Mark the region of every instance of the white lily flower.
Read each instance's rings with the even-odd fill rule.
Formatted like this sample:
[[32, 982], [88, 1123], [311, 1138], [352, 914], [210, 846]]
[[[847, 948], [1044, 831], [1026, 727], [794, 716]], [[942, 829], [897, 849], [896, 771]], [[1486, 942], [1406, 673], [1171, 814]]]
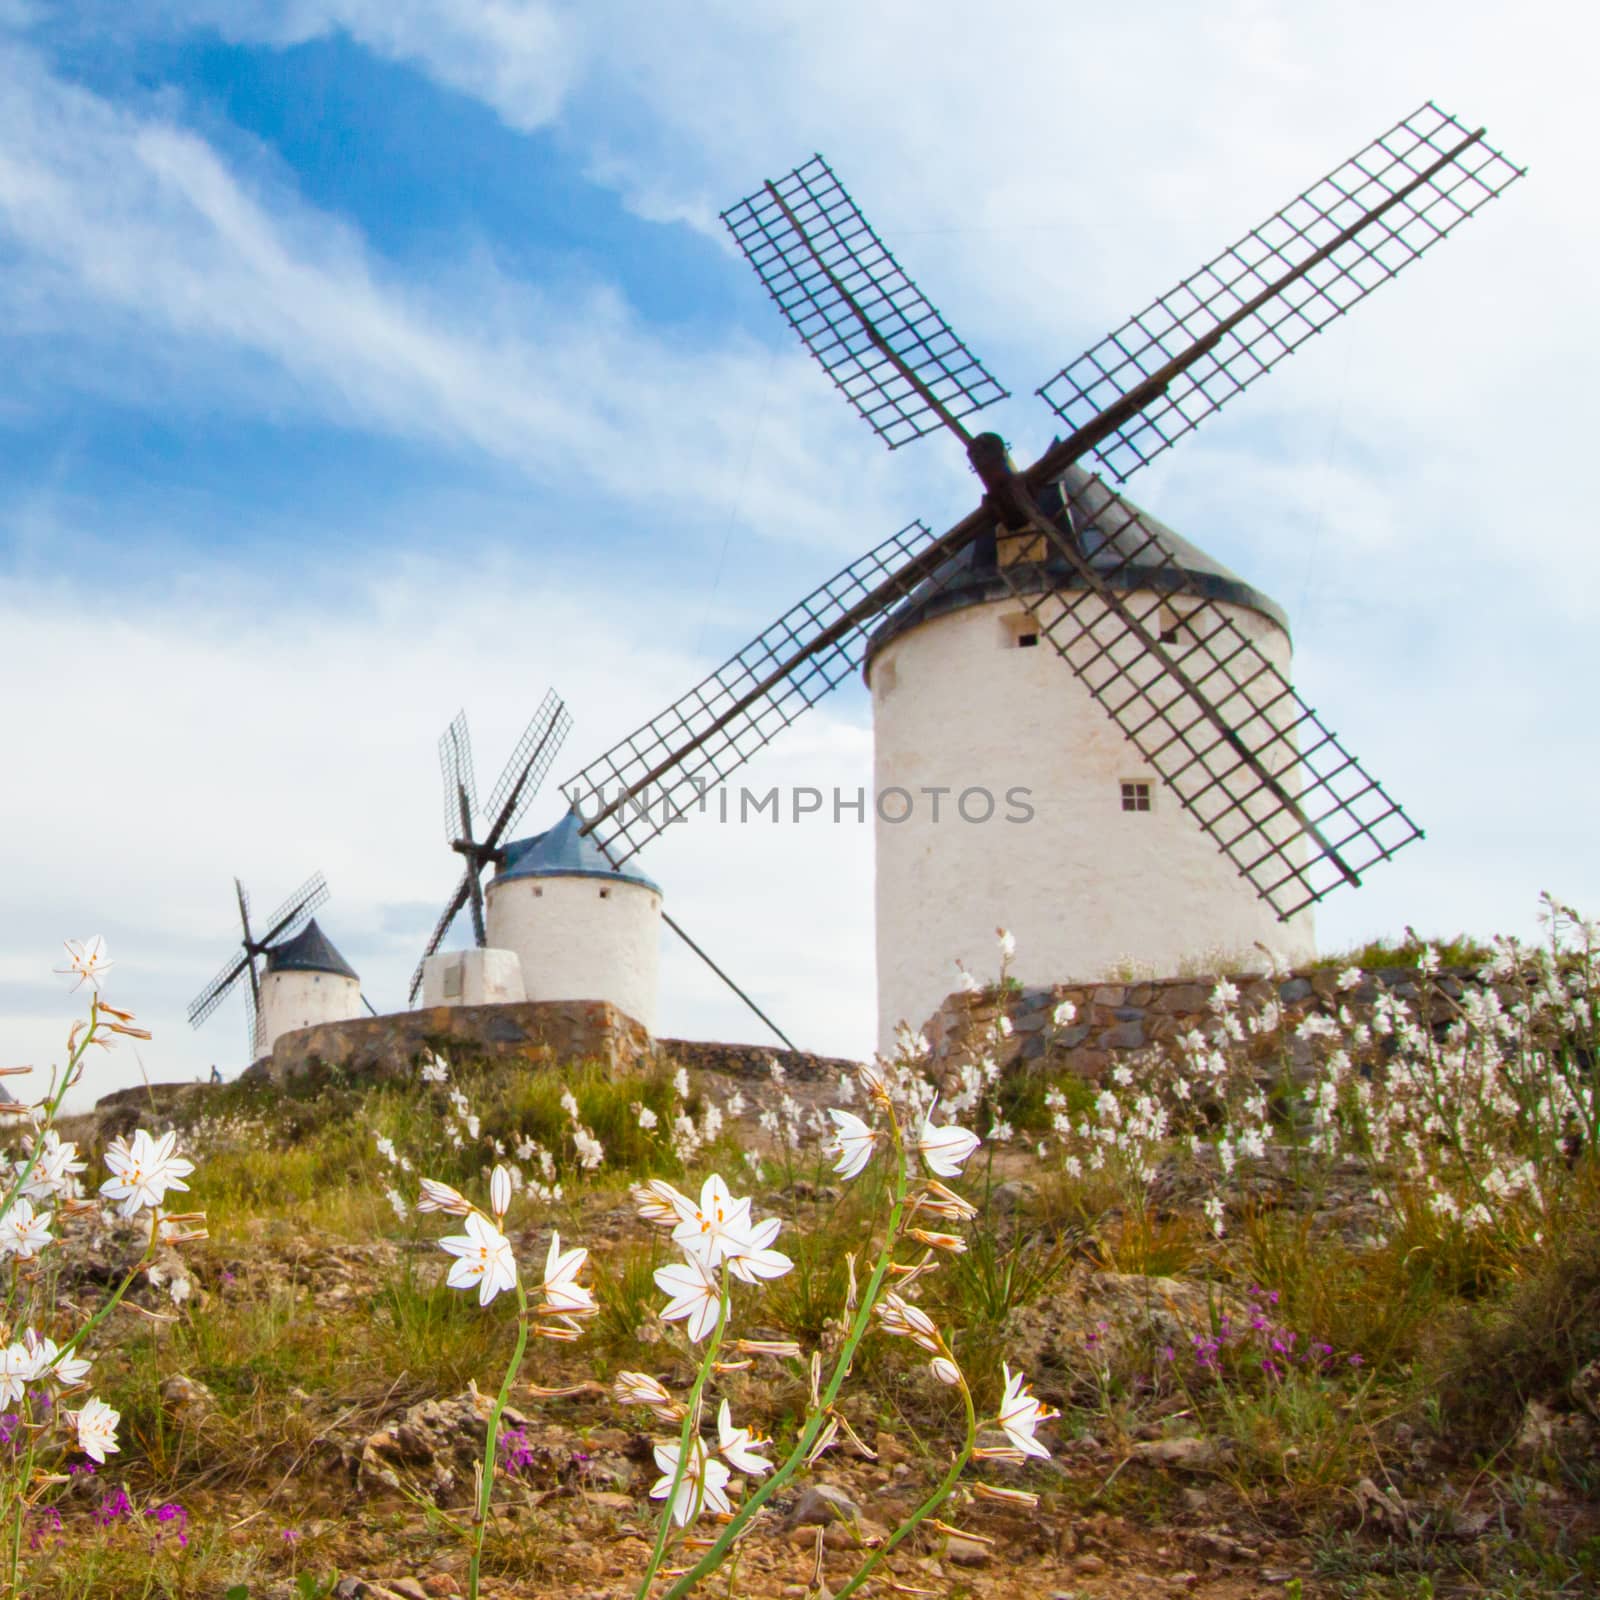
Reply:
[[617, 1374], [612, 1386], [613, 1397], [622, 1405], [641, 1405], [664, 1411], [675, 1409], [677, 1404], [666, 1387], [651, 1375], [632, 1371], [622, 1371]]
[[781, 1277], [792, 1269], [794, 1263], [787, 1255], [770, 1247], [781, 1228], [781, 1220], [773, 1216], [742, 1235], [729, 1235], [724, 1242], [724, 1259], [730, 1272], [742, 1281], [750, 1283]]
[[728, 1254], [731, 1244], [747, 1240], [751, 1226], [749, 1198], [734, 1199], [721, 1175], [713, 1174], [704, 1181], [699, 1203], [691, 1214], [673, 1229], [672, 1239], [684, 1250], [701, 1256], [713, 1267]]
[[1048, 1459], [1050, 1451], [1033, 1436], [1038, 1424], [1060, 1414], [1047, 1408], [1033, 1396], [1020, 1372], [1013, 1375], [1008, 1364], [1002, 1364], [1005, 1386], [997, 1417], [998, 1424], [1016, 1449], [1029, 1456]]
[[892, 1336], [907, 1337], [923, 1348], [935, 1354], [942, 1354], [943, 1348], [936, 1326], [925, 1311], [891, 1291], [874, 1308], [884, 1332]]
[[76, 1160], [77, 1148], [75, 1142], [63, 1142], [55, 1128], [50, 1128], [44, 1134], [32, 1174], [20, 1193], [31, 1199], [45, 1198], [57, 1192], [66, 1193], [73, 1189], [72, 1178], [85, 1170], [85, 1163]]
[[0, 1350], [0, 1405], [20, 1404], [25, 1395], [25, 1384], [37, 1378], [35, 1355], [24, 1344], [17, 1342]]
[[657, 1286], [671, 1298], [661, 1313], [663, 1321], [686, 1320], [686, 1335], [696, 1344], [708, 1335], [716, 1325], [720, 1309], [721, 1287], [712, 1267], [695, 1254], [686, 1254], [685, 1260], [655, 1270], [654, 1277]]
[[98, 1463], [104, 1464], [107, 1453], [118, 1453], [120, 1448], [116, 1441], [115, 1432], [121, 1414], [96, 1397], [90, 1397], [82, 1408], [66, 1414], [75, 1427], [79, 1448]]
[[550, 1245], [542, 1288], [545, 1306], [564, 1314], [589, 1313], [597, 1309], [590, 1290], [576, 1282], [576, 1275], [587, 1259], [587, 1248], [577, 1248], [561, 1253], [559, 1232], [553, 1232]]
[[85, 941], [69, 940], [64, 942], [69, 958], [68, 968], [54, 969], [60, 975], [76, 975], [77, 980], [73, 986], [74, 992], [86, 982], [98, 993], [103, 974], [114, 964], [107, 957], [105, 940], [97, 935]]
[[997, 939], [1001, 955], [1004, 960], [1009, 960], [1014, 956], [1016, 947], [1014, 937], [1005, 927], [998, 927], [996, 931]]
[[72, 1387], [83, 1381], [92, 1366], [92, 1359], [70, 1354], [62, 1356], [59, 1347], [53, 1339], [41, 1337], [32, 1328], [25, 1330], [23, 1343], [33, 1362], [30, 1380], [37, 1381], [52, 1375], [63, 1387]]
[[880, 1133], [851, 1112], [830, 1108], [828, 1114], [836, 1126], [836, 1133], [823, 1144], [823, 1153], [839, 1157], [832, 1170], [845, 1179], [852, 1179], [864, 1169], [875, 1148]]
[[490, 1182], [490, 1193], [491, 1209], [497, 1221], [502, 1220], [509, 1209], [513, 1195], [513, 1184], [510, 1172], [503, 1164], [497, 1164], [492, 1171]]
[[653, 1179], [648, 1182], [636, 1185], [631, 1190], [637, 1213], [645, 1221], [658, 1226], [673, 1227], [695, 1215], [696, 1209], [693, 1202], [665, 1180]]
[[718, 1415], [719, 1452], [734, 1469], [749, 1475], [761, 1475], [771, 1470], [771, 1462], [753, 1452], [771, 1441], [753, 1437], [749, 1429], [732, 1426], [728, 1399], [722, 1398]]
[[420, 1183], [421, 1192], [415, 1208], [420, 1213], [441, 1212], [446, 1214], [465, 1217], [473, 1211], [471, 1203], [453, 1187], [433, 1179], [423, 1178]]
[[[731, 1473], [728, 1467], [708, 1454], [702, 1441], [697, 1438], [691, 1441], [688, 1459], [671, 1506], [672, 1519], [680, 1526], [687, 1526], [699, 1510], [727, 1515], [732, 1510], [725, 1489]], [[674, 1442], [654, 1446], [654, 1459], [663, 1475], [650, 1490], [651, 1499], [666, 1499], [671, 1492], [680, 1456], [680, 1445]]]
[[171, 1129], [155, 1140], [145, 1129], [135, 1131], [131, 1142], [115, 1138], [105, 1153], [105, 1164], [113, 1176], [100, 1186], [100, 1193], [119, 1204], [120, 1215], [128, 1218], [143, 1208], [159, 1208], [168, 1190], [187, 1192], [189, 1186], [183, 1180], [195, 1170], [192, 1162], [176, 1154], [177, 1133]]
[[916, 1142], [916, 1147], [929, 1171], [940, 1177], [958, 1177], [964, 1164], [982, 1142], [979, 1136], [954, 1124], [937, 1127], [931, 1121], [932, 1107], [923, 1119]]
[[941, 1383], [954, 1386], [960, 1383], [962, 1379], [961, 1371], [955, 1362], [947, 1357], [938, 1356], [929, 1364], [932, 1375]]
[[20, 1197], [15, 1199], [10, 1210], [0, 1222], [0, 1255], [12, 1254], [20, 1261], [32, 1260], [53, 1241], [50, 1226], [53, 1213], [36, 1214], [32, 1202]]
[[474, 1212], [466, 1218], [464, 1234], [442, 1238], [439, 1242], [441, 1248], [458, 1258], [451, 1266], [447, 1279], [448, 1286], [456, 1288], [478, 1287], [480, 1305], [488, 1305], [498, 1293], [516, 1287], [517, 1267], [509, 1240], [482, 1214]]

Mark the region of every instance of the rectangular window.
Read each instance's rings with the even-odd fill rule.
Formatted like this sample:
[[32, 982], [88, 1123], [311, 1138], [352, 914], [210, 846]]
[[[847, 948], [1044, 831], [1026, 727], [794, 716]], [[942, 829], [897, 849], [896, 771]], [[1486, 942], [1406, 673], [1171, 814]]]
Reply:
[[1143, 780], [1125, 780], [1120, 783], [1121, 807], [1126, 812], [1149, 812], [1152, 808], [1151, 783]]

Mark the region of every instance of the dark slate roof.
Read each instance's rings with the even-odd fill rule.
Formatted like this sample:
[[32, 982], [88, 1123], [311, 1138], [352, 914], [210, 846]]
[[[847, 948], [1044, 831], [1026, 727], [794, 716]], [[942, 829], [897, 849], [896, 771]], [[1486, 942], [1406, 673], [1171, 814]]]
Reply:
[[[1207, 596], [1259, 612], [1288, 631], [1288, 619], [1282, 608], [1202, 550], [1123, 497], [1112, 492], [1096, 477], [1074, 464], [1038, 495], [1041, 509], [1063, 527], [1112, 588], [1172, 590], [1182, 581], [1177, 573], [1150, 558], [1146, 543], [1152, 536], [1191, 585]], [[1082, 588], [1082, 581], [1070, 565], [1053, 553], [1045, 562], [1011, 567], [1008, 582], [996, 570], [995, 534], [992, 528], [979, 535], [890, 613], [869, 638], [865, 664], [889, 641], [932, 617], [1010, 597], [1013, 584], [1027, 593]], [[1142, 520], [1142, 529], [1131, 526], [1135, 515]], [[1145, 561], [1128, 559], [1143, 550]]]
[[505, 848], [505, 860], [496, 875], [496, 882], [503, 878], [573, 876], [606, 878], [640, 885], [658, 894], [662, 892], [654, 881], [634, 866], [615, 867], [589, 835], [581, 832], [583, 820], [574, 808], [557, 824], [545, 832], [523, 840], [510, 842]]
[[328, 939], [313, 917], [300, 933], [268, 949], [266, 953], [266, 971], [303, 971], [327, 973], [359, 980], [358, 976]]

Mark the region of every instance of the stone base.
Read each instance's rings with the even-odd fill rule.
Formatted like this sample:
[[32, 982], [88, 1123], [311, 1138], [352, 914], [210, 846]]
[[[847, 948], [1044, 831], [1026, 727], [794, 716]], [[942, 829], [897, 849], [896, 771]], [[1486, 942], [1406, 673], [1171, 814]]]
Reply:
[[282, 1082], [320, 1066], [363, 1079], [410, 1078], [430, 1051], [464, 1060], [546, 1065], [596, 1059], [613, 1071], [629, 1072], [654, 1063], [655, 1044], [641, 1025], [604, 1001], [559, 1001], [485, 1005], [442, 1005], [415, 1011], [320, 1025], [281, 1036], [270, 1055], [250, 1068], [244, 1076]]
[[527, 998], [520, 959], [513, 950], [475, 948], [437, 954], [426, 958], [423, 968], [422, 1007], [494, 1005], [525, 1002]]

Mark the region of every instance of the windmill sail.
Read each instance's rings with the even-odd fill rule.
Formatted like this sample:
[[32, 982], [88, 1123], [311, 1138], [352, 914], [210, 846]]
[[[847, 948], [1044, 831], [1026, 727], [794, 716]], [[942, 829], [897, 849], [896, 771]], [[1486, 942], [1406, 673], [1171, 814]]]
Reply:
[[1524, 173], [1484, 142], [1482, 129], [1472, 132], [1430, 102], [1399, 123], [1077, 358], [1037, 391], [1071, 430], [1081, 429], [1145, 385], [1162, 383], [1139, 410], [1093, 447], [1097, 462], [1121, 483], [1315, 334], [1417, 259]]

